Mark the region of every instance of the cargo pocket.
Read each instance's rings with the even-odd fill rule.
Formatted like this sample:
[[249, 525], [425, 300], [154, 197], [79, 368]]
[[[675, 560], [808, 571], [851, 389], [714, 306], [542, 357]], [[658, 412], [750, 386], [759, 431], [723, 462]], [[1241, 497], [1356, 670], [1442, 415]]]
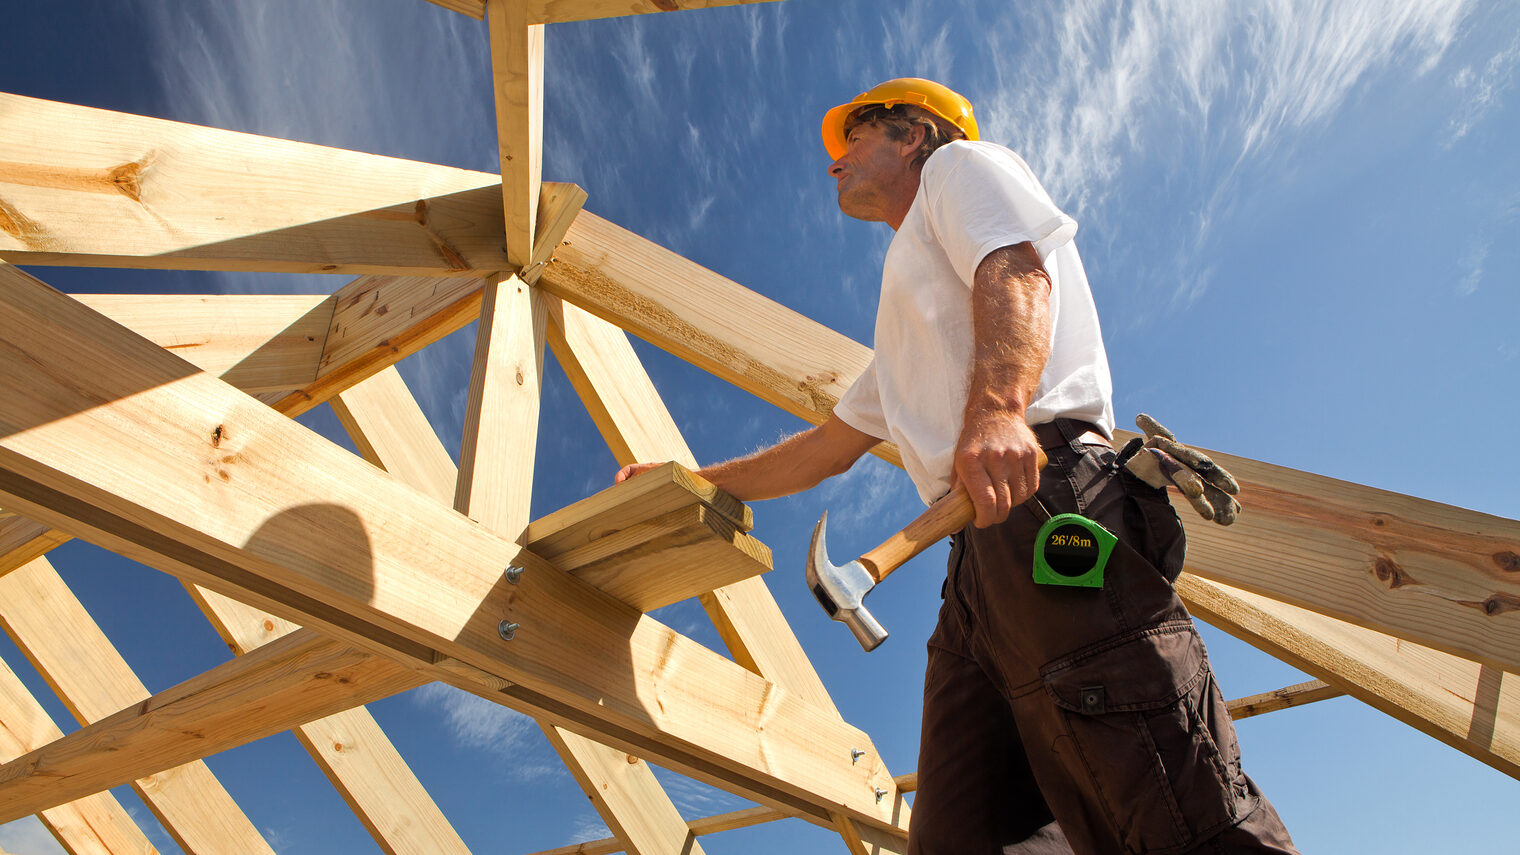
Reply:
[[1173, 621], [1091, 647], [1046, 666], [1041, 672], [1045, 688], [1058, 707], [1082, 768], [1068, 770], [1077, 782], [1088, 779], [1091, 797], [1114, 824], [1117, 838], [1130, 853], [1180, 853], [1250, 812], [1229, 717], [1221, 721], [1212, 699], [1216, 694], [1202, 643], [1189, 621]]

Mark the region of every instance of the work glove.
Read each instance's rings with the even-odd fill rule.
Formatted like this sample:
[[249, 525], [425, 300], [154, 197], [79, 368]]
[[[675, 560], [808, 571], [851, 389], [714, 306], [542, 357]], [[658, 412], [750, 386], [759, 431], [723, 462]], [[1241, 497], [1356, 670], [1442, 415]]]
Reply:
[[1125, 468], [1150, 486], [1163, 489], [1175, 485], [1203, 518], [1225, 526], [1233, 523], [1241, 510], [1241, 504], [1234, 498], [1240, 487], [1231, 475], [1207, 456], [1178, 442], [1173, 434], [1149, 416], [1143, 413], [1136, 416], [1136, 424], [1146, 436], [1143, 441], [1137, 437], [1120, 453], [1119, 458]]

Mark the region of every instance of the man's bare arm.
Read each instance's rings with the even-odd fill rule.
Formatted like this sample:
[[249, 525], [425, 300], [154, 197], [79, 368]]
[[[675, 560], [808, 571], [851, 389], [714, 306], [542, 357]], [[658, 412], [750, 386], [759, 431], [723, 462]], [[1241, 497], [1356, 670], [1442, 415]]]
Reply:
[[[697, 474], [743, 501], [763, 500], [793, 494], [813, 487], [828, 477], [845, 472], [880, 440], [856, 429], [831, 415], [823, 424], [792, 436], [778, 444], [748, 456], [703, 468]], [[660, 464], [656, 463], [638, 463], [625, 467], [617, 473], [615, 484]]]
[[969, 392], [954, 464], [956, 480], [965, 487], [976, 508], [975, 524], [982, 528], [1005, 520], [1013, 507], [1025, 501], [1038, 488], [1037, 441], [1025, 421], [1025, 411], [1037, 388], [1050, 348], [1049, 296], [1051, 283], [1033, 246], [1027, 242], [994, 250], [978, 265], [972, 295], [974, 346]]

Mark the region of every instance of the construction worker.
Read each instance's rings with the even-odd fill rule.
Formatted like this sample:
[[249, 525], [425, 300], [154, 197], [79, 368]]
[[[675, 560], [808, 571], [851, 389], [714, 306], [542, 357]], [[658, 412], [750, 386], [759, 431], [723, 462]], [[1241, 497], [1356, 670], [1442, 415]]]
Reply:
[[[1238, 510], [1229, 476], [1146, 419], [1145, 447], [1114, 451], [1110, 376], [1093, 299], [1072, 238], [1078, 225], [1055, 205], [1022, 159], [1005, 147], [981, 141], [969, 101], [937, 82], [905, 77], [883, 83], [826, 113], [822, 130], [842, 212], [895, 230], [884, 264], [873, 360], [822, 424], [751, 456], [702, 469], [701, 475], [744, 501], [798, 493], [844, 471], [881, 440], [897, 443], [906, 469], [926, 504], [962, 486], [975, 504], [975, 521], [953, 539], [938, 626], [929, 640], [917, 794], [911, 821], [909, 853], [930, 855], [1296, 852], [1276, 811], [1243, 771], [1234, 730], [1191, 618], [1171, 587], [1184, 561], [1184, 535], [1164, 486], [1179, 485], [1202, 515], [1227, 524]], [[1118, 537], [1099, 588], [1041, 584], [1032, 572], [1035, 538], [1048, 514], [1079, 513]], [[619, 482], [655, 464], [634, 464], [617, 473]], [[1036, 464], [1039, 449], [1049, 457], [1042, 475]]]

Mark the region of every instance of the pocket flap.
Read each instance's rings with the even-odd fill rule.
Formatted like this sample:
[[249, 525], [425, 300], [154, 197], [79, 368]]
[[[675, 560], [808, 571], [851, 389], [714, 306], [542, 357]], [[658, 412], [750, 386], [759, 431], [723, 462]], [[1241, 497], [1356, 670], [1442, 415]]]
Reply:
[[1041, 671], [1046, 690], [1058, 705], [1073, 712], [1094, 713], [1091, 689], [1100, 688], [1101, 708], [1111, 712], [1155, 709], [1172, 704], [1190, 691], [1204, 673], [1207, 663], [1204, 647], [1190, 621], [1173, 621], [1088, 648], [1045, 666]]

